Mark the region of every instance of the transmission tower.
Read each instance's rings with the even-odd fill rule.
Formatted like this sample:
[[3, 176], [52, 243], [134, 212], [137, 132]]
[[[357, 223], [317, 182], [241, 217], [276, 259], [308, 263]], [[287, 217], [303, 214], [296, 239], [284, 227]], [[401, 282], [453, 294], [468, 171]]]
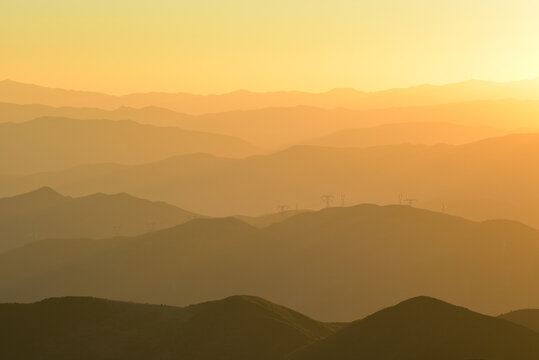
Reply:
[[277, 208], [280, 213], [284, 216], [284, 214], [288, 209], [289, 208], [288, 205], [278, 205]]
[[335, 197], [333, 197], [335, 196], [330, 194], [326, 194], [321, 196], [323, 202], [325, 203], [327, 209], [328, 208], [329, 208]]

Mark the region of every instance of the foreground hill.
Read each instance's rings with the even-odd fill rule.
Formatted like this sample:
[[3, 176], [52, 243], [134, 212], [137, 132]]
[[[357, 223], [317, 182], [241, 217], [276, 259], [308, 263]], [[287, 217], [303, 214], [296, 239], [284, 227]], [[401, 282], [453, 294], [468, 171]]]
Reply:
[[351, 324], [329, 324], [316, 321], [289, 309], [256, 297], [246, 296], [233, 296], [222, 300], [207, 302], [182, 308], [159, 305], [120, 302], [87, 297], [73, 297], [53, 298], [30, 304], [0, 304], [0, 354], [2, 358], [35, 360], [78, 359], [122, 359], [251, 360], [290, 360], [371, 359], [384, 360], [407, 359], [428, 360], [481, 359], [504, 360], [536, 360], [539, 355], [539, 333], [505, 320], [484, 315], [428, 297], [413, 298], [375, 313]]
[[539, 358], [539, 333], [530, 330], [505, 320], [487, 316], [431, 298], [422, 297], [409, 300], [371, 315], [364, 319], [353, 323], [335, 334], [323, 340], [298, 351], [290, 359], [299, 360], [328, 360], [337, 359], [341, 360], [364, 359], [391, 360], [401, 359], [430, 360], [478, 359], [501, 360], [509, 359], [530, 360]]
[[518, 310], [507, 313], [500, 315], [500, 318], [516, 323], [531, 329], [539, 333], [539, 309], [524, 309], [522, 310]]
[[165, 203], [148, 201], [130, 196], [124, 193], [113, 195], [97, 194], [76, 198], [61, 195], [50, 188], [44, 187], [29, 193], [7, 198], [0, 198], [0, 251], [34, 241], [49, 238], [63, 239], [68, 238], [106, 238], [114, 236], [131, 236], [180, 224], [200, 216]]
[[171, 128], [143, 125], [130, 121], [86, 120], [76, 120], [64, 118], [41, 118], [23, 123], [0, 123], [0, 174], [16, 174], [65, 169], [78, 165], [105, 162], [115, 162], [133, 164], [160, 160], [171, 156], [201, 152], [223, 156], [244, 156], [254, 153], [255, 149], [243, 140], [226, 136], [185, 130], [173, 127]]
[[[177, 305], [181, 306], [240, 293], [253, 293], [291, 306], [305, 313], [320, 319], [345, 321], [363, 316], [380, 308], [420, 293], [442, 298], [489, 313], [500, 313], [510, 309], [531, 307], [539, 302], [539, 291], [535, 285], [538, 270], [539, 231], [520, 224], [506, 221], [474, 222], [451, 216], [404, 206], [387, 206], [361, 205], [349, 208], [332, 208], [317, 212], [303, 213], [265, 228], [258, 229], [236, 219], [197, 219], [177, 227], [122, 240], [117, 246], [82, 257], [79, 251], [62, 251], [62, 247], [71, 244], [45, 241], [0, 254], [0, 301], [34, 301], [44, 298], [71, 294]], [[52, 253], [66, 254], [55, 262]], [[42, 264], [38, 268], [28, 264]]]
[[235, 296], [223, 300], [204, 303], [183, 308], [116, 302], [101, 299], [72, 297], [50, 299], [31, 304], [0, 304], [0, 357], [8, 359], [46, 360], [67, 359], [145, 359], [185, 359], [199, 360], [212, 359], [248, 360], [252, 359], [271, 360], [284, 359], [285, 355], [296, 349], [328, 336], [333, 332], [333, 327], [310, 319], [296, 312], [256, 297]]
[[209, 113], [239, 110], [259, 109], [267, 107], [314, 106], [329, 108], [369, 109], [402, 106], [439, 104], [475, 100], [488, 100], [512, 98], [517, 99], [538, 99], [537, 90], [539, 86], [537, 80], [502, 83], [482, 81], [469, 81], [439, 86], [427, 85], [373, 92], [363, 92], [350, 89], [337, 89], [322, 93], [309, 93], [296, 91], [263, 93], [240, 91], [218, 95], [199, 95], [180, 93], [146, 93], [115, 96], [97, 93], [49, 88], [6, 80], [0, 82], [0, 101], [19, 104], [40, 104], [53, 106], [92, 107], [107, 109], [115, 109], [121, 106], [140, 107], [157, 106], [191, 114]]

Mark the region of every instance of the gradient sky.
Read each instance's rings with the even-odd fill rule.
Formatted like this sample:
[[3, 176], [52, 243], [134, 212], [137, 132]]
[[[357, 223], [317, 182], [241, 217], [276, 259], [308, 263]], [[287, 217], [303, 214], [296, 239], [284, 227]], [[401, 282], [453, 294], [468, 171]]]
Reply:
[[0, 78], [60, 87], [119, 93], [156, 90], [207, 93], [244, 89], [261, 91], [292, 90], [322, 91], [337, 87], [350, 87], [369, 90], [408, 86], [423, 83], [444, 83], [472, 79], [507, 81], [539, 77], [539, 1], [535, 0], [180, 0], [1, 0], [0, 5]]

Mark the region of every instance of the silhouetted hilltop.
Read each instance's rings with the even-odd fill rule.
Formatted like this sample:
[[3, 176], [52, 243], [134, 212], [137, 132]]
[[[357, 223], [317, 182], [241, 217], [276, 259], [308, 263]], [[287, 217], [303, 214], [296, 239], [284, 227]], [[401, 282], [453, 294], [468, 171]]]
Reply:
[[390, 360], [395, 359], [439, 360], [466, 359], [481, 359], [504, 360], [515, 359], [530, 360], [539, 358], [539, 334], [505, 320], [487, 316], [428, 297], [420, 297], [405, 301], [397, 305], [383, 310], [351, 324], [329, 337], [306, 348], [290, 357], [295, 360], [366, 359]]
[[332, 327], [310, 319], [291, 310], [255, 297], [236, 296], [226, 299], [180, 308], [164, 306], [117, 302], [93, 298], [70, 297], [49, 299], [32, 304], [0, 304], [0, 354], [3, 358], [34, 359], [56, 359], [61, 358], [98, 360], [115, 358], [132, 359], [227, 359], [233, 360], [264, 359], [272, 360], [281, 359], [290, 352], [327, 336], [333, 332]]
[[[0, 301], [33, 301], [43, 298], [71, 294], [177, 305], [182, 306], [241, 293], [256, 294], [293, 307], [311, 316], [330, 321], [358, 318], [389, 304], [422, 293], [470, 306], [487, 313], [499, 313], [539, 301], [535, 277], [539, 252], [539, 231], [513, 222], [496, 221], [479, 223], [448, 215], [404, 206], [361, 205], [348, 208], [339, 207], [300, 214], [260, 230], [235, 218], [213, 219], [199, 219], [168, 229], [135, 237], [125, 238], [120, 245], [81, 258], [79, 252], [74, 252], [70, 261], [68, 250], [58, 266], [54, 259], [41, 261], [39, 253], [32, 247], [13, 250], [0, 255], [0, 286]], [[39, 243], [41, 253], [49, 254], [48, 241]], [[39, 268], [27, 269], [30, 261], [46, 264]], [[61, 244], [56, 242], [49, 245], [61, 254]], [[22, 272], [26, 274], [24, 279], [13, 277]]]
[[129, 121], [89, 120], [76, 120], [64, 118], [41, 118], [23, 123], [0, 123], [0, 173], [7, 174], [33, 173], [43, 171], [58, 170], [78, 165], [105, 162], [115, 162], [133, 164], [159, 160], [176, 155], [201, 152], [224, 156], [243, 156], [252, 154], [256, 151], [254, 147], [242, 140], [228, 136], [184, 130], [174, 127], [157, 127]]
[[180, 224], [200, 216], [162, 202], [154, 202], [133, 197], [125, 193], [112, 195], [100, 194], [94, 194], [78, 198], [63, 196], [48, 187], [44, 187], [32, 192], [8, 198], [0, 198], [0, 251], [34, 241], [49, 238], [104, 238], [122, 235], [136, 235]]
[[513, 311], [503, 314], [498, 317], [515, 323], [526, 327], [539, 333], [539, 309], [524, 309], [520, 310]]

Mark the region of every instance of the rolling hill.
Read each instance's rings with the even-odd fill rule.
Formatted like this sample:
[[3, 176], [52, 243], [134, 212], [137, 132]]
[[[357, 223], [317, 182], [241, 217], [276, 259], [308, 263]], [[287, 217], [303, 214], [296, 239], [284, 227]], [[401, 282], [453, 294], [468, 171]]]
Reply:
[[499, 360], [512, 359], [530, 360], [539, 358], [539, 334], [533, 331], [505, 320], [487, 316], [431, 298], [420, 297], [411, 299], [373, 314], [362, 320], [355, 322], [325, 339], [298, 351], [289, 358], [296, 360], [325, 360], [338, 359], [342, 360], [361, 359], [393, 360], [400, 359], [428, 360], [479, 359]]
[[[425, 294], [468, 306], [489, 314], [498, 314], [511, 309], [532, 307], [539, 302], [535, 274], [539, 271], [536, 259], [539, 255], [539, 231], [514, 222], [504, 221], [474, 222], [452, 216], [404, 206], [388, 206], [363, 205], [349, 208], [332, 208], [317, 212], [303, 213], [260, 230], [234, 218], [214, 219], [197, 219], [176, 227], [135, 237], [123, 238], [123, 242], [112, 248], [82, 256], [80, 251], [66, 251], [59, 265], [50, 254], [60, 253], [64, 243], [44, 241], [0, 254], [0, 301], [35, 301], [43, 298], [70, 295], [92, 296], [181, 306], [242, 293], [256, 294], [276, 302], [287, 304], [302, 312], [319, 319], [345, 321], [356, 319], [392, 303], [420, 294]], [[43, 264], [38, 267], [27, 267], [30, 263]]]
[[206, 302], [182, 308], [158, 305], [113, 301], [89, 297], [72, 297], [52, 298], [29, 304], [0, 304], [0, 356], [8, 358], [40, 359], [44, 360], [64, 358], [89, 359], [187, 359], [200, 360], [211, 359], [236, 360], [259, 359], [263, 360], [368, 359], [391, 360], [399, 359], [440, 360], [460, 359], [527, 360], [536, 359], [539, 353], [539, 333], [505, 320], [484, 315], [428, 297], [416, 297], [377, 312], [361, 320], [348, 324], [329, 324], [316, 321], [287, 308], [254, 296], [232, 296], [222, 300]]
[[123, 194], [110, 195], [96, 194], [75, 198], [61, 195], [50, 188], [44, 187], [29, 193], [7, 198], [0, 198], [0, 251], [19, 246], [34, 241], [50, 238], [60, 239], [79, 238], [109, 238], [113, 236], [132, 236], [155, 230], [173, 226], [186, 222], [200, 216], [165, 203], [148, 201]]
[[0, 357], [15, 359], [93, 359], [191, 359], [195, 360], [214, 359], [246, 360], [250, 359], [273, 360], [283, 359], [289, 352], [327, 336], [333, 332], [333, 326], [317, 322], [291, 310], [256, 297], [236, 296], [225, 299], [194, 305], [185, 308], [118, 302], [92, 298], [70, 297], [48, 299], [32, 304], [0, 304]]
[[0, 123], [0, 174], [19, 174], [58, 170], [85, 164], [106, 163], [117, 163], [134, 164], [160, 160], [171, 156], [201, 152], [228, 157], [243, 156], [255, 153], [256, 149], [245, 141], [227, 136], [183, 130], [175, 127], [159, 127], [140, 124], [130, 121], [90, 120], [76, 120], [64, 118], [41, 118], [23, 123]]

